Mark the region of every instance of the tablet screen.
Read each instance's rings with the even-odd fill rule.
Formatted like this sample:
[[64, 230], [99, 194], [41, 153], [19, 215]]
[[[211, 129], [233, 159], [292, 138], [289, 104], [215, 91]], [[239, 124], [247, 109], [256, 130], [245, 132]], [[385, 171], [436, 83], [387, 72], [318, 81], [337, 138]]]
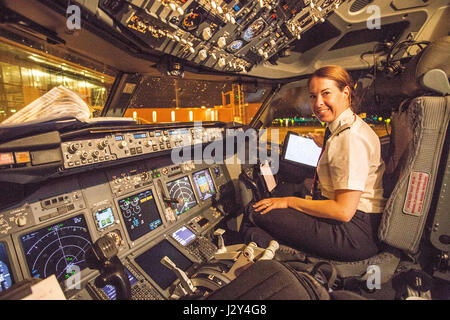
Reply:
[[316, 167], [321, 153], [321, 148], [316, 145], [313, 139], [300, 136], [294, 134], [290, 134], [285, 149], [284, 159], [290, 161], [309, 166]]

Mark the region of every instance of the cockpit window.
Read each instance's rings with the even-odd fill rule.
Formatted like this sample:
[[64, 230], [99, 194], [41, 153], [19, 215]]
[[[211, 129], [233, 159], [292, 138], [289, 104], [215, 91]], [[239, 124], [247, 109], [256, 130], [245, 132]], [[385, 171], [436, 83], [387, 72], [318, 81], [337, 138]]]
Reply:
[[[263, 124], [262, 128], [267, 130], [267, 139], [271, 139], [274, 134], [278, 135], [278, 140], [281, 145], [288, 131], [293, 131], [303, 135], [310, 133], [320, 134], [324, 134], [326, 124], [319, 121], [311, 111], [309, 98], [310, 94], [306, 79], [286, 84], [280, 90], [270, 101], [269, 105], [266, 110], [261, 116], [260, 120]], [[371, 90], [363, 80], [354, 75], [357, 89], [354, 92], [352, 103], [354, 111], [372, 128], [379, 137], [384, 136], [388, 134], [387, 128], [389, 125], [390, 120], [386, 114], [373, 107], [375, 103], [371, 99], [371, 95], [366, 92]], [[271, 141], [276, 142], [277, 139]], [[360, 90], [364, 86], [366, 87]]]
[[61, 85], [77, 93], [88, 105], [92, 118], [100, 115], [114, 80], [113, 76], [90, 69], [30, 48], [15, 45], [6, 40], [0, 39], [0, 123], [15, 114], [26, 106], [52, 89]]
[[265, 97], [270, 91], [270, 86], [257, 87], [253, 85], [235, 83], [231, 81], [218, 81], [187, 79], [181, 79], [169, 77], [147, 75], [143, 77], [136, 91], [124, 116], [134, 118], [140, 123], [182, 122], [205, 121], [237, 122], [245, 124], [249, 123], [261, 105]]

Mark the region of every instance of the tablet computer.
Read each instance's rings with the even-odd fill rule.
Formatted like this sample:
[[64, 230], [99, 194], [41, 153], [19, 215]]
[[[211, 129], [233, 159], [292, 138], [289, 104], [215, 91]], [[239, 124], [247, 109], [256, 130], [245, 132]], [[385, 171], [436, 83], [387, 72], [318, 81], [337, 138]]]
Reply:
[[322, 148], [316, 145], [316, 144], [312, 138], [301, 136], [295, 132], [289, 131], [286, 136], [283, 145], [282, 154], [281, 159], [293, 164], [301, 165], [314, 168], [317, 167]]

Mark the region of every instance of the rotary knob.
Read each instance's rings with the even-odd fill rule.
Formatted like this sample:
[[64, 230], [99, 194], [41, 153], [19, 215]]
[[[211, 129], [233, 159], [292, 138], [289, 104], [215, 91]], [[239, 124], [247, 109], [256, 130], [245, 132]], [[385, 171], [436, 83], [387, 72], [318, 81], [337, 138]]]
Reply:
[[121, 141], [118, 146], [119, 146], [120, 149], [122, 149], [126, 147], [127, 145], [128, 144], [124, 141]]
[[68, 148], [68, 152], [72, 154], [73, 154], [80, 148], [80, 144], [78, 143], [71, 143]]
[[210, 27], [205, 27], [202, 32], [202, 37], [205, 41], [209, 40], [212, 36], [212, 32]]
[[219, 38], [217, 42], [218, 47], [221, 48], [225, 47], [226, 45], [226, 38], [223, 36], [219, 37]]
[[203, 49], [199, 51], [199, 59], [202, 61], [206, 60], [208, 56], [206, 49]]
[[98, 145], [98, 148], [101, 150], [107, 147], [108, 145], [108, 140], [104, 139], [106, 140], [102, 140]]
[[224, 58], [220, 58], [218, 61], [218, 66], [222, 68], [223, 67], [226, 65], [226, 62]]
[[15, 223], [16, 221], [17, 226], [21, 227], [25, 226], [27, 222], [27, 218], [24, 216], [18, 216], [20, 217], [16, 218]]

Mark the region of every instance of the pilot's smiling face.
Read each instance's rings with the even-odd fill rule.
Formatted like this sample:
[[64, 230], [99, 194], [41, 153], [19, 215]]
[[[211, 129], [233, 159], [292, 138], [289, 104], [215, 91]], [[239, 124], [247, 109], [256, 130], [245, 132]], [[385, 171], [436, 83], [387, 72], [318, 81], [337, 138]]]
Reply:
[[335, 81], [327, 78], [313, 77], [310, 82], [309, 88], [310, 94], [310, 102], [311, 110], [320, 121], [323, 122], [329, 123], [333, 121], [345, 110], [349, 107], [349, 102], [348, 100], [350, 92], [350, 88], [344, 87], [342, 91], [340, 89]]

